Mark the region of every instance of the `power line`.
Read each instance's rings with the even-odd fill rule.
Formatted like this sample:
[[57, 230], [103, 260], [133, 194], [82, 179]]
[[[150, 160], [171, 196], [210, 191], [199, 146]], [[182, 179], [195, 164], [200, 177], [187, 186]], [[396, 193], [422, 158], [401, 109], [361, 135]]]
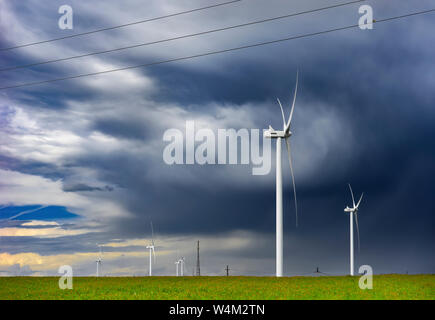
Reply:
[[243, 0], [233, 0], [222, 3], [207, 6], [189, 10], [171, 14], [157, 17], [124, 24], [105, 28], [98, 29], [90, 31], [61, 37], [24, 44], [11, 47], [4, 48], [0, 48], [0, 51], [6, 51], [14, 49], [26, 47], [40, 44], [62, 40], [96, 33], [111, 30], [125, 27], [144, 23], [163, 19], [176, 16], [187, 14], [208, 9], [226, 5], [242, 1]]
[[109, 53], [119, 51], [156, 44], [193, 37], [229, 30], [273, 21], [297, 16], [306, 14], [316, 12], [322, 11], [330, 9], [349, 5], [366, 1], [368, 0], [357, 0], [353, 1], [329, 6], [305, 11], [283, 15], [271, 18], [264, 19], [236, 25], [190, 34], [149, 42], [117, 48], [84, 54], [62, 58], [22, 65], [4, 68], [0, 69], [0, 72], [14, 70], [22, 68], [26, 68], [41, 65], [69, 60], [91, 56], [96, 55]]
[[[347, 26], [302, 35], [289, 37], [265, 42], [231, 48], [222, 50], [214, 51], [188, 56], [159, 61], [143, 64], [132, 66], [130, 66], [102, 71], [65, 77], [33, 82], [24, 83], [5, 87], [0, 87], [1, 90], [30, 86], [42, 84], [73, 79], [84, 77], [97, 75], [133, 69], [137, 68], [146, 67], [179, 61], [192, 59], [207, 56], [235, 51], [250, 48], [283, 42], [293, 40], [340, 31], [359, 27], [359, 24]], [[374, 24], [390, 21], [423, 14], [434, 12], [434, 9], [422, 11], [373, 21]]]

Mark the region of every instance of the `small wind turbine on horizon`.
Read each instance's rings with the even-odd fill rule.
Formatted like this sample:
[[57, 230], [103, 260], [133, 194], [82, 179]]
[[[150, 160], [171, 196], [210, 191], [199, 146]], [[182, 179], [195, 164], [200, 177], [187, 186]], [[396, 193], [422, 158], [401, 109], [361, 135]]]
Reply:
[[154, 259], [154, 261], [155, 263], [155, 250], [154, 240], [153, 225], [151, 220], [151, 229], [152, 235], [151, 240], [151, 244], [145, 247], [149, 250], [149, 276], [152, 276], [152, 263]]
[[184, 265], [185, 259], [186, 258], [182, 257], [175, 262], [176, 268], [176, 276], [184, 276]]
[[176, 268], [176, 276], [179, 276], [179, 268], [180, 260], [178, 260], [175, 262]]
[[282, 188], [281, 142], [282, 139], [285, 139], [286, 147], [288, 155], [294, 195], [296, 216], [296, 227], [298, 223], [297, 204], [295, 182], [293, 171], [292, 161], [289, 141], [289, 137], [293, 134], [290, 130], [291, 122], [293, 115], [295, 104], [298, 87], [298, 72], [297, 72], [295, 89], [293, 101], [288, 120], [286, 123], [283, 108], [279, 99], [277, 99], [279, 105], [281, 109], [283, 124], [283, 131], [275, 131], [270, 125], [268, 130], [263, 134], [267, 138], [276, 139], [276, 277], [282, 277], [283, 271], [283, 211]]
[[354, 245], [353, 224], [353, 216], [355, 216], [355, 221], [357, 230], [358, 244], [358, 252], [360, 249], [360, 238], [359, 234], [358, 217], [357, 213], [364, 193], [362, 193], [360, 198], [357, 204], [355, 204], [355, 201], [353, 192], [350, 183], [349, 185], [348, 183], [352, 198], [352, 203], [353, 207], [351, 208], [347, 206], [344, 210], [344, 212], [348, 212], [350, 217], [350, 275], [353, 276], [354, 274]]
[[99, 277], [100, 271], [101, 273], [102, 256], [102, 251], [101, 244], [100, 246], [97, 242], [97, 246], [99, 247], [99, 254], [100, 252], [99, 256], [96, 261], [96, 277]]
[[183, 257], [181, 257], [180, 261], [179, 259], [180, 265], [180, 275], [183, 276], [184, 276], [184, 268], [185, 258]]

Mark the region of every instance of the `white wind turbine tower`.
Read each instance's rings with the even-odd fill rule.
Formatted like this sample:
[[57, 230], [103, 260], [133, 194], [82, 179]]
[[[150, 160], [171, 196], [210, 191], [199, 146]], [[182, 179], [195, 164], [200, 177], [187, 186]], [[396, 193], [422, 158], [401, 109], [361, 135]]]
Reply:
[[281, 143], [282, 139], [285, 139], [289, 161], [293, 187], [295, 203], [296, 219], [296, 227], [298, 223], [296, 194], [295, 183], [293, 171], [291, 154], [290, 150], [289, 137], [293, 134], [290, 130], [291, 122], [294, 110], [298, 86], [298, 74], [297, 72], [295, 91], [292, 105], [287, 123], [285, 120], [284, 111], [279, 99], [277, 99], [279, 105], [281, 109], [283, 124], [283, 131], [276, 131], [270, 126], [264, 135], [266, 138], [277, 139], [276, 148], [276, 276], [281, 277], [283, 273], [283, 211], [282, 188], [282, 176], [281, 153]]
[[180, 265], [180, 275], [183, 276], [184, 276], [184, 268], [185, 258], [183, 257], [181, 257], [180, 261], [179, 259]]
[[353, 276], [354, 274], [354, 245], [353, 224], [353, 216], [355, 216], [355, 221], [357, 229], [358, 243], [358, 249], [360, 249], [359, 227], [358, 224], [358, 217], [357, 215], [359, 206], [363, 197], [363, 192], [357, 204], [355, 204], [354, 195], [350, 184], [349, 183], [349, 187], [351, 194], [353, 207], [351, 208], [350, 209], [347, 205], [344, 211], [349, 213], [350, 219], [350, 275]]
[[[155, 249], [154, 241], [153, 236], [154, 238], [153, 231], [153, 225], [151, 221], [151, 230], [152, 232], [151, 245], [146, 246], [147, 249], [149, 249], [149, 276], [152, 276], [152, 264], [153, 260], [154, 260], [155, 263]], [[153, 257], [154, 259], [153, 258], [152, 260], [152, 255]]]
[[101, 245], [97, 245], [99, 244], [96, 245], [99, 247], [100, 254], [96, 261], [96, 275], [98, 278], [101, 270], [102, 256], [102, 252]]
[[179, 276], [179, 268], [180, 260], [178, 260], [175, 262], [176, 268], [176, 276]]

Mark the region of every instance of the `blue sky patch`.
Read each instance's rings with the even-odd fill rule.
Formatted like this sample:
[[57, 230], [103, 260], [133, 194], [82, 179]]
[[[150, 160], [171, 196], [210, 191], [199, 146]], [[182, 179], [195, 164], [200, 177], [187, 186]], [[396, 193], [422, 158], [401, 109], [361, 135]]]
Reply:
[[54, 206], [32, 205], [27, 205], [25, 206], [13, 206], [7, 207], [0, 209], [0, 219], [25, 220], [50, 220], [69, 219], [78, 217], [78, 215], [74, 213], [70, 212], [63, 206]]

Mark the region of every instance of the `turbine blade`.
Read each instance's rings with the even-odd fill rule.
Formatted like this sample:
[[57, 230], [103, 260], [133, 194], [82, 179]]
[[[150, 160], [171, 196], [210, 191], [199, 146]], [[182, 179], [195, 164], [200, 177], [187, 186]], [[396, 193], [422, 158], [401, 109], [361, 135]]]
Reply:
[[278, 97], [277, 100], [281, 110], [283, 123], [283, 129], [284, 131], [286, 127], [286, 123], [283, 109], [282, 105]]
[[357, 230], [357, 234], [358, 246], [358, 252], [360, 252], [360, 238], [359, 231], [358, 216], [357, 212], [355, 211], [354, 213], [356, 226]]
[[355, 204], [354, 195], [350, 184], [348, 184], [351, 194], [352, 198], [353, 206], [355, 209]]
[[356, 206], [358, 209], [359, 204], [360, 204], [363, 197], [364, 193], [362, 193], [360, 198]]
[[298, 226], [298, 215], [297, 202], [296, 191], [294, 175], [293, 170], [291, 154], [289, 140], [288, 142], [288, 137], [285, 139], [286, 143], [286, 147], [287, 149], [289, 162], [292, 179], [293, 188], [295, 205], [295, 210], [296, 226]]
[[153, 225], [152, 221], [150, 221], [152, 236], [152, 244], [154, 247], [154, 236]]
[[101, 260], [102, 258], [102, 246], [97, 243], [96, 245], [99, 247], [99, 258], [97, 258]]
[[155, 253], [154, 246], [152, 248], [153, 254], [154, 262], [155, 264], [156, 258]]
[[293, 115], [295, 104], [297, 94], [298, 86], [298, 77], [299, 71], [297, 71], [296, 82], [295, 88], [293, 101], [292, 105], [288, 122], [286, 126], [285, 131], [288, 131], [290, 127], [291, 122]]

